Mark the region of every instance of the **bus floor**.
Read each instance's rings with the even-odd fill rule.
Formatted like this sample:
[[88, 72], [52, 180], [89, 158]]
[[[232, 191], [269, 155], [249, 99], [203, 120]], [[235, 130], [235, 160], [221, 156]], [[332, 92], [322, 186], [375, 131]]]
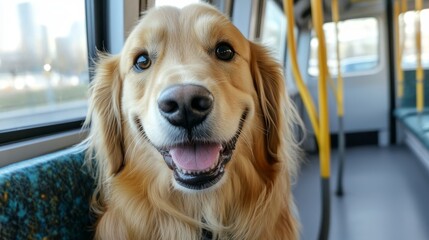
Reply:
[[[330, 240], [403, 240], [407, 239], [420, 240], [429, 240], [429, 172], [406, 146], [394, 146], [381, 148], [374, 146], [347, 148], [344, 177], [344, 196], [339, 198], [335, 195], [337, 167], [337, 152], [333, 151], [332, 155], [331, 204]], [[314, 240], [318, 239], [320, 221], [321, 216], [319, 164], [317, 155], [308, 155], [301, 166], [300, 172], [294, 186], [294, 194], [299, 213], [301, 225], [301, 240]]]

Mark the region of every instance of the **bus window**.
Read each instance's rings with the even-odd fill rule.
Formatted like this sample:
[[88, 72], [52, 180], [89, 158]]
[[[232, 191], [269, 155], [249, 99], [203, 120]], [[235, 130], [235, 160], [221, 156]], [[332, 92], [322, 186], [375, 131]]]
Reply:
[[34, 0], [14, 1], [0, 1], [0, 132], [7, 130], [25, 128], [32, 126], [65, 121], [72, 119], [83, 119], [87, 110], [87, 91], [89, 82], [85, 6], [85, 0], [73, 1], [64, 0], [50, 1], [40, 1]]
[[[403, 53], [402, 60], [402, 65], [404, 69], [416, 69], [416, 55], [415, 36], [416, 32], [415, 23], [415, 18], [416, 16], [415, 11], [409, 11], [399, 16], [400, 30], [404, 29], [406, 31], [399, 34], [404, 37]], [[423, 67], [429, 67], [429, 9], [425, 9], [420, 12], [421, 24], [422, 62]]]
[[[341, 68], [342, 74], [359, 73], [371, 70], [377, 67], [379, 63], [379, 29], [377, 19], [373, 18], [362, 18], [358, 19], [352, 19], [339, 22], [339, 36], [340, 48]], [[335, 24], [331, 22], [329, 23], [325, 23], [323, 27], [325, 32], [329, 71], [332, 76], [337, 76], [337, 66], [335, 44]], [[318, 66], [317, 53], [318, 41], [314, 36], [311, 40], [311, 50], [309, 62], [308, 73], [312, 76], [318, 76]]]
[[197, 3], [201, 1], [199, 0], [179, 0], [181, 1], [173, 0], [155, 0], [155, 6], [162, 6], [166, 5], [173, 6], [180, 8], [181, 8], [185, 6], [193, 3]]
[[262, 25], [261, 32], [260, 36], [262, 44], [268, 47], [272, 52], [275, 58], [279, 61], [283, 63], [284, 61], [286, 46], [286, 36], [287, 22], [282, 10], [278, 4], [273, 0], [267, 0], [262, 17]]

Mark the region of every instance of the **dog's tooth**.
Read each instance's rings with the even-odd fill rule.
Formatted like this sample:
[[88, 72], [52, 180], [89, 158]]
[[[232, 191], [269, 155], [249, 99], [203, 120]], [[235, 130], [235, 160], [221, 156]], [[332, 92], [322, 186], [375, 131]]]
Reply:
[[214, 162], [213, 165], [208, 169], [211, 170], [213, 169], [217, 166], [218, 162], [218, 161]]
[[180, 168], [178, 168], [181, 173], [186, 174], [187, 172], [187, 170]]

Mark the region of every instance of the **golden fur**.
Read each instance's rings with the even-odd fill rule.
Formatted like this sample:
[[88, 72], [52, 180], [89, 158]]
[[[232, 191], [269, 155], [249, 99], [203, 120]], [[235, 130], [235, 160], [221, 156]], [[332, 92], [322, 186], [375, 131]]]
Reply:
[[[291, 179], [296, 170], [297, 146], [292, 130], [296, 115], [286, 95], [282, 67], [272, 59], [264, 48], [245, 39], [226, 17], [208, 5], [197, 4], [180, 9], [164, 7], [148, 11], [129, 36], [121, 53], [116, 56], [102, 56], [98, 64], [91, 91], [90, 108], [87, 123], [92, 122], [88, 140], [90, 157], [88, 161], [94, 163], [98, 182], [92, 206], [98, 217], [96, 232], [96, 239], [178, 239], [201, 240], [202, 228], [209, 229], [218, 239], [298, 239], [298, 225], [294, 215], [294, 207], [291, 191]], [[168, 138], [169, 130], [159, 118], [156, 100], [162, 90], [171, 85], [186, 83], [197, 84], [208, 88], [216, 100], [209, 120], [218, 138], [230, 139], [237, 130], [242, 112], [246, 109], [248, 113], [231, 160], [226, 166], [224, 178], [212, 188], [199, 191], [186, 191], [176, 186], [170, 170], [154, 146]], [[212, 51], [219, 41], [228, 41], [234, 49], [235, 55], [233, 61], [219, 61]], [[144, 48], [153, 58], [150, 68], [140, 73], [133, 70], [134, 59]]]

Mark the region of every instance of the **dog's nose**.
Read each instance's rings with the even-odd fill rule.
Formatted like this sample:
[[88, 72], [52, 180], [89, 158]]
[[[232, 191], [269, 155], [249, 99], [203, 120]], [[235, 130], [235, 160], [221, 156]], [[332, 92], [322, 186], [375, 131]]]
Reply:
[[204, 121], [212, 109], [213, 105], [213, 95], [204, 87], [190, 84], [188, 85], [178, 85], [168, 88], [162, 92], [158, 99], [158, 107], [160, 112], [172, 125], [190, 129]]

